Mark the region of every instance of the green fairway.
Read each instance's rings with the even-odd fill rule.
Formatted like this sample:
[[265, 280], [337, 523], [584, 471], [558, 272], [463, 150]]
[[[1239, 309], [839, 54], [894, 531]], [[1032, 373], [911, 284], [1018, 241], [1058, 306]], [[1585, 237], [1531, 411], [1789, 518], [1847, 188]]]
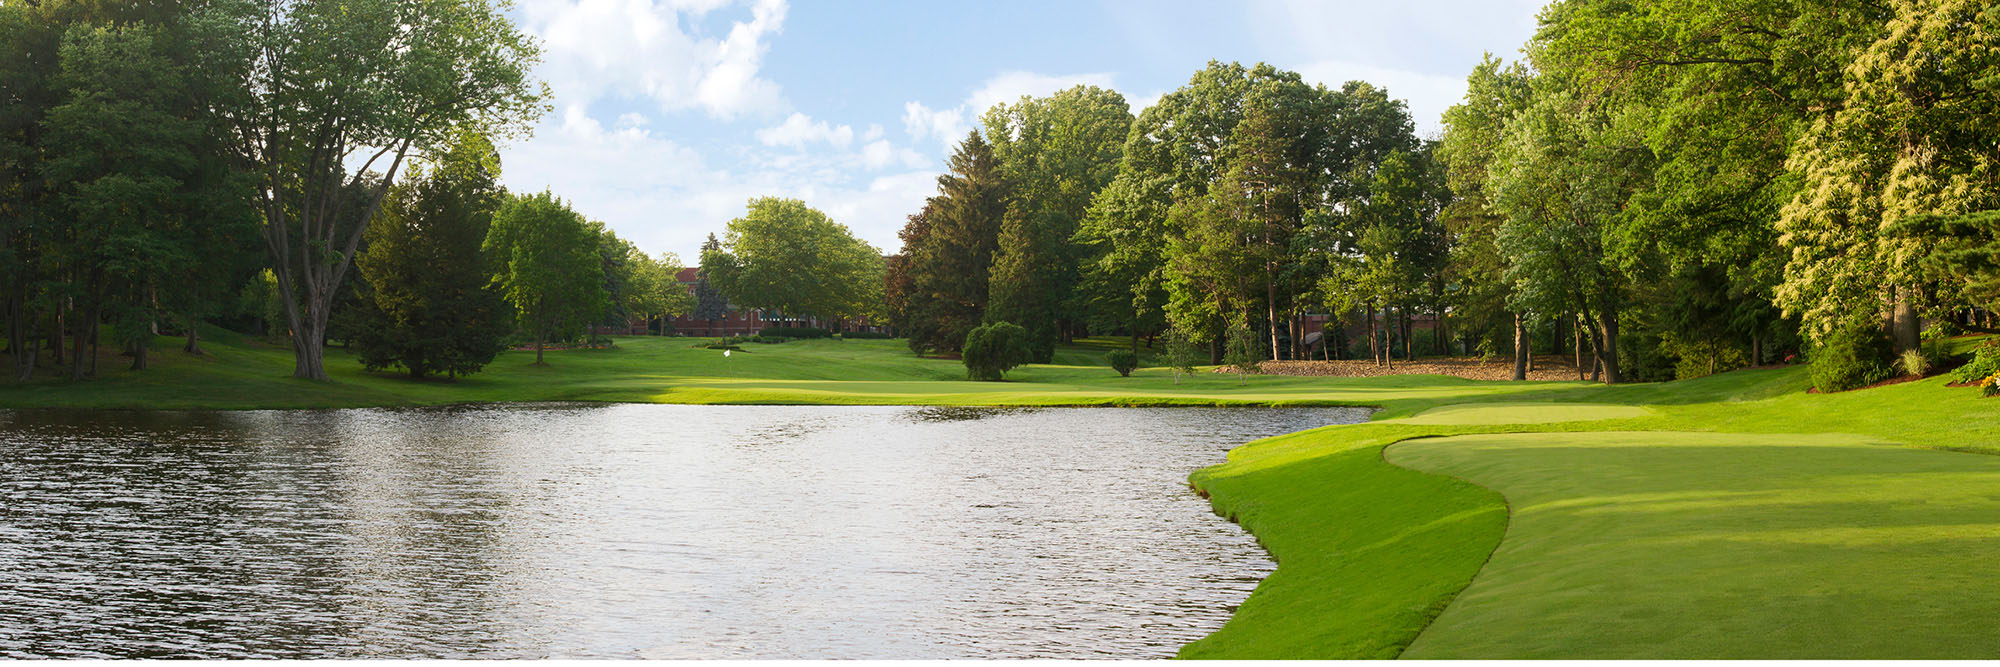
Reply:
[[2000, 608], [2000, 552], [2000, 458], [1894, 447], [1857, 436], [1619, 432], [1485, 435], [1412, 440], [1387, 449], [1390, 463], [1459, 478], [1499, 491], [1512, 506], [1507, 535], [1472, 585], [1408, 647], [1406, 658], [1987, 658], [2000, 656], [2000, 638], [1991, 625]]
[[1523, 403], [1500, 403], [1446, 406], [1427, 410], [1414, 416], [1396, 420], [1396, 423], [1430, 425], [1457, 425], [1503, 423], [1545, 423], [1643, 417], [1651, 414], [1651, 410], [1638, 406], [1590, 404]]
[[2000, 402], [1936, 378], [1841, 394], [1807, 394], [1801, 368], [1740, 371], [1691, 381], [1604, 387], [1551, 385], [1515, 394], [1393, 402], [1371, 423], [1330, 427], [1252, 443], [1191, 477], [1217, 509], [1258, 535], [1280, 565], [1220, 631], [1183, 649], [1183, 658], [1511, 657], [1819, 657], [2000, 655], [1980, 624], [2000, 605], [2000, 591], [1976, 583], [1991, 579], [2000, 557], [2000, 458], [1941, 450], [2000, 452]]

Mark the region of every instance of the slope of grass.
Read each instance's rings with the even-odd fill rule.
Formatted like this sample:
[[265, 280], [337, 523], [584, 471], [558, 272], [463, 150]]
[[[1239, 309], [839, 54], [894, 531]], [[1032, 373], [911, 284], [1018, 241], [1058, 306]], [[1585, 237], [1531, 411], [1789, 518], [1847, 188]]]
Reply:
[[[1806, 394], [1803, 368], [1740, 371], [1686, 382], [1608, 387], [1542, 386], [1513, 394], [1395, 401], [1372, 423], [1325, 428], [1252, 443], [1190, 478], [1218, 510], [1257, 534], [1281, 564], [1219, 632], [1183, 650], [1184, 657], [1356, 658], [1407, 655], [1414, 657], [1840, 657], [1885, 655], [2000, 656], [1978, 621], [2000, 607], [2000, 590], [1941, 573], [1965, 558], [2000, 562], [2000, 527], [1990, 498], [2000, 498], [2000, 459], [1924, 449], [2000, 452], [2000, 402], [1934, 379], [1831, 395]], [[1392, 462], [1420, 451], [1422, 476], [1381, 459], [1385, 446]], [[1515, 522], [1500, 539], [1486, 517], [1505, 516], [1511, 501]], [[1431, 437], [1525, 432], [1488, 441]], [[1374, 552], [1401, 540], [1420, 540], [1383, 559]], [[1837, 643], [1816, 644], [1828, 629], [1852, 635]], [[1500, 492], [1489, 496], [1459, 489], [1468, 481]], [[1775, 530], [1760, 537], [1751, 529], [1764, 519]], [[1635, 588], [1648, 571], [1664, 583]], [[1713, 577], [1680, 576], [1735, 565]], [[1878, 577], [1867, 587], [1833, 580]], [[1760, 569], [1772, 572], [1769, 585], [1755, 586]], [[1770, 614], [1749, 609], [1776, 599]], [[1987, 577], [1983, 563], [1966, 571]]]
[[1790, 658], [1990, 658], [2000, 655], [2000, 637], [1990, 626], [2000, 607], [2000, 528], [2000, 458], [1890, 446], [1860, 436], [1617, 432], [1479, 435], [1413, 440], [1387, 449], [1390, 463], [1464, 479], [1501, 492], [1514, 508], [1506, 537], [1473, 584], [1403, 654], [1415, 658]]
[[1246, 377], [1199, 372], [1176, 383], [1167, 369], [1146, 367], [1127, 379], [1119, 376], [1103, 362], [1104, 353], [1128, 344], [1126, 339], [1084, 339], [1059, 351], [1055, 364], [1029, 366], [1010, 372], [1005, 383], [969, 382], [958, 361], [916, 358], [897, 340], [811, 340], [772, 345], [750, 344], [730, 355], [697, 347], [702, 338], [617, 337], [617, 349], [550, 351], [547, 366], [533, 366], [533, 352], [505, 352], [481, 373], [454, 381], [409, 379], [398, 374], [364, 372], [349, 351], [330, 347], [326, 363], [332, 382], [318, 383], [291, 379], [292, 355], [282, 347], [220, 334], [204, 343], [208, 356], [184, 355], [172, 339], [160, 339], [150, 370], [124, 371], [129, 360], [105, 352], [98, 378], [74, 383], [45, 373], [26, 383], [11, 382], [12, 369], [1, 363], [0, 407], [154, 408], [312, 408], [526, 401], [597, 401], [691, 403], [981, 405], [1391, 405], [1403, 401], [1541, 392], [1577, 383], [1497, 384], [1438, 378], [1395, 377], [1345, 381], [1302, 377]]

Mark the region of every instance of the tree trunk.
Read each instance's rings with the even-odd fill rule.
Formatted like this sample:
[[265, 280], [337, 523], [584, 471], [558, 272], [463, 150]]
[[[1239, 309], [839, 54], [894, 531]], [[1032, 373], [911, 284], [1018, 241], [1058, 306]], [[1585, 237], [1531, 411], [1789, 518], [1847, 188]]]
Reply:
[[1527, 379], [1529, 356], [1527, 348], [1527, 335], [1525, 321], [1521, 313], [1516, 312], [1514, 316], [1514, 334], [1515, 338], [1514, 351], [1514, 368], [1512, 379], [1518, 381], [1522, 381]]
[[536, 330], [536, 360], [534, 365], [539, 366], [545, 365], [544, 360], [544, 350], [547, 330], [547, 326], [538, 322]]
[[1754, 334], [1751, 337], [1751, 361], [1750, 365], [1754, 367], [1763, 365], [1763, 360], [1762, 338]]
[[143, 370], [147, 368], [148, 364], [148, 351], [150, 346], [149, 341], [142, 340], [134, 344], [133, 354], [134, 360], [130, 368], [132, 370]]
[[71, 380], [82, 380], [89, 376], [88, 362], [95, 356], [90, 354], [86, 349], [92, 334], [97, 328], [96, 323], [99, 318], [99, 306], [93, 303], [86, 314], [76, 324], [72, 333], [73, 347], [71, 359]]
[[1579, 381], [1586, 380], [1585, 361], [1584, 320], [1580, 314], [1570, 318], [1571, 330], [1574, 346], [1574, 358]]
[[1605, 384], [1617, 384], [1622, 382], [1622, 378], [1617, 344], [1618, 328], [1617, 320], [1618, 314], [1615, 306], [1604, 306], [1598, 323], [1601, 341], [1599, 345], [1598, 355], [1603, 367], [1603, 380]]
[[1375, 306], [1371, 303], [1368, 307], [1367, 317], [1369, 348], [1372, 363], [1378, 366], [1382, 365], [1382, 356], [1378, 345], [1379, 333], [1377, 327], [1377, 318]]
[[1919, 347], [1920, 341], [1921, 322], [1910, 300], [1908, 289], [1898, 289], [1893, 311], [1892, 335], [1895, 343], [1895, 351], [1899, 354]]
[[198, 327], [200, 320], [198, 317], [189, 316], [187, 326], [187, 338], [184, 347], [184, 352], [199, 355], [204, 354], [199, 345]]
[[1270, 341], [1271, 359], [1275, 361], [1281, 358], [1280, 336], [1280, 322], [1277, 305], [1277, 290], [1275, 282], [1275, 269], [1273, 265], [1267, 264], [1266, 276], [1267, 296], [1267, 318]]

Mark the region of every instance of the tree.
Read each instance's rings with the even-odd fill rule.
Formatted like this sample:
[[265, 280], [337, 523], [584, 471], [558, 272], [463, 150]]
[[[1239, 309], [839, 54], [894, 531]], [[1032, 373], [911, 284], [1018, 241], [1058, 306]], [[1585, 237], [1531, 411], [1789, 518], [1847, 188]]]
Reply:
[[881, 252], [854, 237], [848, 229], [798, 200], [767, 197], [751, 200], [746, 216], [730, 221], [720, 247], [703, 253], [702, 264], [708, 277], [734, 305], [766, 309], [794, 317], [813, 316], [830, 319], [865, 317], [879, 314], [883, 301], [885, 268]]
[[695, 318], [709, 323], [710, 329], [709, 334], [713, 336], [713, 322], [727, 317], [728, 307], [726, 299], [716, 287], [709, 280], [709, 258], [723, 258], [720, 241], [711, 233], [703, 244], [701, 254], [702, 265], [698, 274], [693, 296], [695, 300], [694, 311]]
[[354, 340], [362, 364], [371, 371], [400, 366], [414, 379], [438, 372], [452, 378], [476, 373], [505, 349], [504, 337], [509, 331], [512, 315], [507, 302], [492, 283], [483, 249], [496, 212], [507, 198], [498, 183], [499, 158], [491, 143], [478, 135], [464, 135], [426, 171], [392, 189], [379, 215], [370, 223], [368, 249], [356, 262], [365, 282]]
[[1444, 133], [1437, 154], [1445, 166], [1453, 201], [1441, 215], [1455, 242], [1445, 278], [1457, 288], [1453, 306], [1459, 314], [1459, 332], [1478, 332], [1481, 349], [1491, 355], [1512, 335], [1513, 380], [1525, 380], [1529, 358], [1524, 317], [1508, 308], [1509, 282], [1504, 277], [1507, 260], [1495, 240], [1504, 217], [1495, 212], [1487, 184], [1489, 172], [1495, 165], [1508, 120], [1525, 107], [1531, 94], [1531, 76], [1520, 62], [1507, 67], [1488, 54], [1468, 77], [1468, 92], [1462, 102], [1447, 109], [1443, 117]]
[[1133, 118], [1121, 94], [1092, 86], [1077, 86], [1041, 99], [1024, 97], [1016, 103], [996, 105], [982, 119], [1009, 188], [1006, 212], [1000, 224], [991, 280], [992, 302], [986, 314], [987, 320], [1018, 322], [1029, 332], [1030, 346], [1039, 362], [1048, 362], [1058, 340], [1067, 341], [1085, 315], [1076, 287], [1080, 279], [1080, 254], [1072, 241], [1087, 213], [1093, 197], [1114, 179]]
[[536, 365], [544, 365], [543, 351], [552, 334], [567, 332], [588, 323], [604, 311], [608, 303], [602, 261], [598, 253], [600, 238], [581, 216], [546, 191], [536, 195], [510, 198], [495, 215], [483, 247], [493, 265], [493, 284], [514, 308], [521, 325], [534, 333], [536, 341]]
[[1507, 216], [1495, 239], [1510, 260], [1506, 275], [1512, 286], [1512, 303], [1517, 310], [1547, 313], [1584, 313], [1594, 325], [1593, 346], [1605, 383], [1620, 383], [1619, 320], [1647, 248], [1644, 237], [1634, 236], [1621, 214], [1632, 192], [1650, 175], [1650, 152], [1633, 145], [1612, 118], [1546, 78], [1532, 103], [1510, 123], [1488, 183], [1496, 209]]
[[[297, 377], [324, 381], [323, 352], [330, 310], [372, 215], [409, 156], [438, 151], [462, 130], [502, 137], [523, 129], [545, 110], [546, 88], [532, 83], [528, 74], [540, 56], [536, 44], [512, 25], [503, 7], [492, 0], [405, 2], [398, 0], [251, 0], [216, 5], [233, 11], [215, 25], [203, 67], [236, 76], [238, 96], [217, 101], [215, 114], [233, 121], [234, 154], [259, 175], [258, 203], [264, 218], [264, 234], [291, 333]], [[342, 193], [358, 185], [372, 196], [352, 204]]]
[[[1885, 302], [1897, 353], [1917, 346], [1920, 310], [1960, 303], [1958, 294], [1939, 292], [1924, 280], [1923, 259], [1935, 244], [1922, 225], [1902, 227], [1903, 220], [1923, 216], [1955, 217], [2000, 207], [2000, 189], [1990, 165], [2000, 158], [2000, 133], [1991, 121], [2000, 110], [2000, 83], [1993, 74], [2000, 64], [2000, 10], [1977, 0], [1903, 0], [1893, 4], [1895, 16], [1844, 72], [1844, 100], [1830, 117], [1820, 118], [1794, 143], [1790, 166], [1802, 185], [1783, 208], [1777, 225], [1789, 256], [1776, 300], [1789, 312], [1800, 315], [1806, 335], [1820, 343], [1846, 322], [1847, 313], [1877, 311]], [[1887, 235], [1882, 230], [1900, 228], [1907, 232]]]
[[961, 142], [948, 162], [948, 172], [938, 177], [938, 195], [928, 200], [923, 210], [910, 217], [901, 235], [904, 245], [906, 284], [898, 304], [902, 328], [914, 353], [961, 350], [966, 334], [985, 320], [992, 284], [990, 277], [1007, 203], [1007, 187], [991, 145], [974, 132]]
[[970, 379], [984, 381], [1000, 381], [1007, 370], [1032, 362], [1032, 355], [1026, 330], [1020, 326], [1005, 322], [992, 322], [975, 328], [968, 333], [962, 353], [962, 361], [967, 368]]

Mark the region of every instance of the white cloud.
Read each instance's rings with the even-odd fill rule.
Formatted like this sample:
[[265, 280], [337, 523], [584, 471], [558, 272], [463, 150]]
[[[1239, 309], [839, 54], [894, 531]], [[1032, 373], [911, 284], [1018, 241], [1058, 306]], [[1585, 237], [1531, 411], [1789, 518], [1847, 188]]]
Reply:
[[[607, 223], [620, 234], [650, 253], [673, 251], [685, 259], [697, 256], [699, 245], [708, 233], [720, 233], [729, 221], [743, 214], [748, 200], [762, 196], [796, 197], [825, 212], [886, 253], [900, 249], [897, 231], [933, 192], [937, 170], [931, 159], [881, 138], [852, 151], [780, 151], [754, 146], [746, 157], [720, 166], [699, 151], [659, 135], [642, 121], [621, 116], [617, 125], [605, 127], [583, 105], [567, 104], [543, 123], [531, 140], [503, 148], [503, 180], [515, 192], [552, 191], [584, 215]], [[865, 169], [882, 175], [857, 178]]]
[[824, 142], [843, 150], [852, 143], [854, 136], [852, 128], [846, 125], [831, 126], [825, 121], [814, 121], [805, 114], [794, 112], [781, 124], [755, 131], [755, 136], [764, 146], [788, 146], [801, 149], [814, 142]]
[[662, 112], [698, 108], [715, 117], [727, 119], [747, 114], [764, 115], [779, 113], [787, 106], [778, 85], [758, 75], [770, 37], [779, 32], [787, 12], [784, 0], [756, 0], [748, 21], [736, 21], [724, 39], [707, 38], [684, 30], [683, 19], [696, 19], [727, 4], [713, 0], [524, 0], [520, 5], [525, 27], [545, 42], [544, 62], [538, 73], [565, 103], [588, 105], [606, 97], [640, 97], [652, 100]]
[[1107, 73], [1094, 73], [1063, 75], [1048, 75], [1019, 71], [1004, 72], [988, 80], [968, 97], [966, 109], [971, 117], [978, 118], [996, 104], [1017, 102], [1022, 96], [1043, 96], [1080, 85], [1090, 85], [1108, 89], [1113, 88], [1114, 75]]
[[907, 101], [903, 118], [906, 130], [914, 141], [936, 138], [947, 151], [969, 133], [979, 117], [996, 104], [1017, 102], [1021, 98], [1042, 96], [1080, 85], [1091, 85], [1112, 90], [1115, 76], [1109, 73], [1092, 73], [1061, 75], [1049, 75], [1020, 71], [1009, 71], [989, 78], [960, 105], [945, 109], [933, 109], [918, 101]]
[[969, 130], [965, 120], [964, 107], [941, 110], [934, 110], [917, 101], [906, 102], [903, 120], [906, 130], [914, 142], [936, 137], [946, 148], [959, 141]]
[[884, 134], [884, 128], [879, 124], [875, 124], [871, 123], [867, 128], [863, 136], [863, 141], [874, 141], [881, 138]]
[[1442, 113], [1463, 98], [1467, 85], [1464, 75], [1444, 76], [1342, 61], [1320, 61], [1301, 66], [1296, 69], [1306, 81], [1324, 84], [1331, 88], [1338, 88], [1348, 81], [1362, 80], [1383, 88], [1392, 99], [1406, 100], [1419, 137], [1440, 130]]
[[926, 166], [928, 160], [920, 154], [908, 148], [895, 147], [886, 140], [876, 140], [864, 146], [860, 153], [862, 164], [870, 169], [877, 170], [899, 164], [906, 167], [915, 168]]

